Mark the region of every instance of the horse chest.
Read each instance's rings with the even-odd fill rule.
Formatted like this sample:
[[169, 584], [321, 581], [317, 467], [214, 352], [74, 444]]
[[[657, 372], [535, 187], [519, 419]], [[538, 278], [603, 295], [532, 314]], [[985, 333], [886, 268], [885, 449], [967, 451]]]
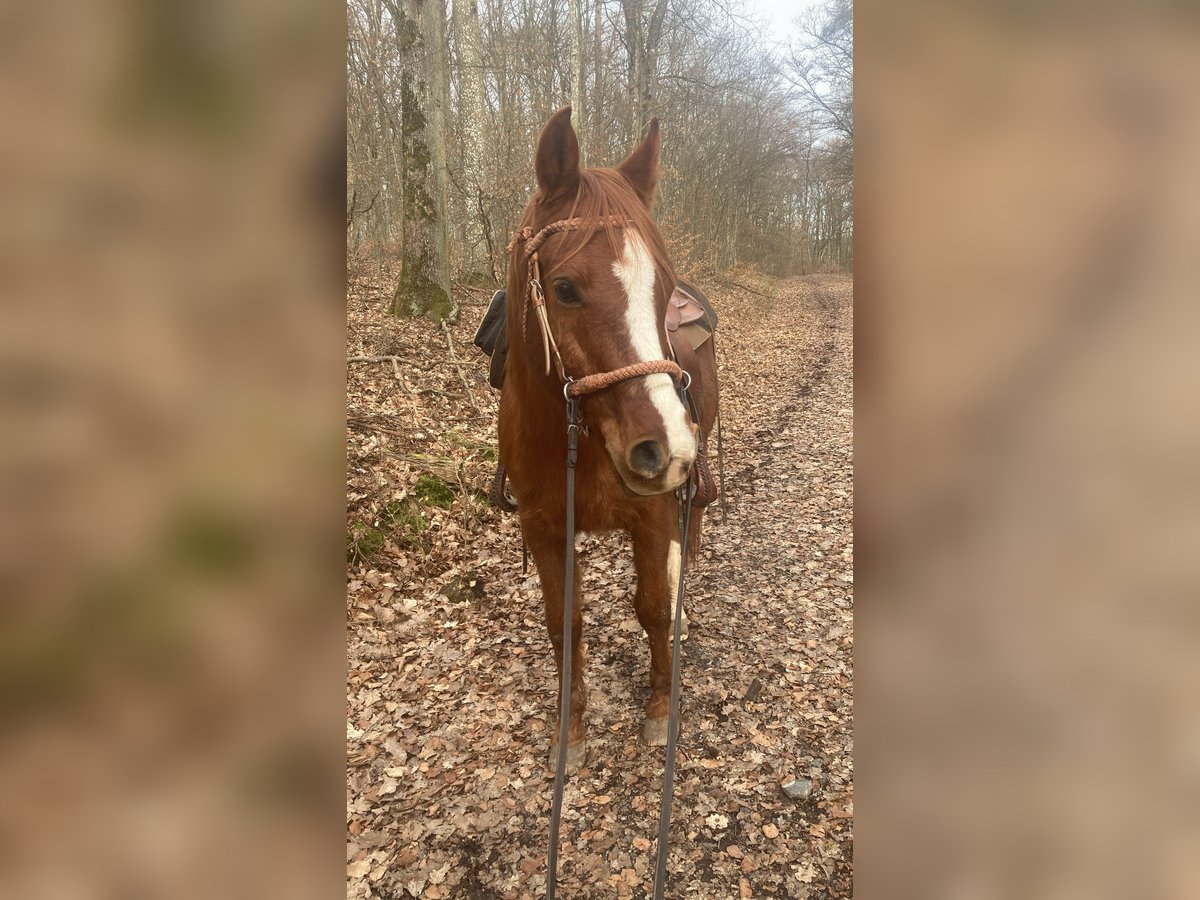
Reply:
[[[578, 531], [601, 532], [629, 528], [631, 519], [630, 504], [636, 505], [641, 498], [632, 497], [622, 486], [616, 473], [605, 459], [581, 459], [576, 474], [576, 527]], [[566, 494], [565, 490], [566, 468], [565, 459], [555, 472], [546, 466], [532, 467], [519, 473], [509, 472], [519, 506], [539, 510], [545, 517], [560, 518], [565, 512]]]

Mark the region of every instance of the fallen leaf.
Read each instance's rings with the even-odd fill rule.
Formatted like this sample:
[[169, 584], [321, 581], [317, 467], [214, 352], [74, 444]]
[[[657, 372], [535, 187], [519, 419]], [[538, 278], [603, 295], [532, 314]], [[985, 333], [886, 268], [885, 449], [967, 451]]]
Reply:
[[[466, 292], [460, 322], [446, 325], [462, 355], [452, 361], [441, 325], [379, 313], [394, 291], [395, 271], [374, 270], [347, 280], [348, 353], [397, 355], [397, 364], [351, 364], [347, 384], [347, 523], [380, 527], [383, 514], [417, 501], [417, 480], [431, 474], [452, 486], [453, 507], [419, 509], [425, 532], [411, 545], [390, 528], [381, 558], [347, 567], [347, 861], [369, 865], [347, 896], [458, 898], [536, 899], [545, 893], [546, 835], [552, 779], [545, 765], [555, 724], [556, 681], [536, 568], [522, 572], [518, 519], [469, 501], [472, 491], [486, 492], [494, 472], [497, 395], [486, 388], [486, 360], [465, 351], [483, 308]], [[752, 272], [753, 294], [711, 283], [724, 334], [719, 344], [729, 517], [707, 515], [697, 564], [687, 566], [688, 610], [701, 643], [684, 655], [688, 735], [679, 759], [669, 875], [680, 896], [725, 900], [743, 896], [848, 898], [852, 892], [853, 463], [851, 278], [829, 274], [777, 280]], [[560, 897], [636, 897], [650, 892], [661, 755], [637, 740], [647, 667], [646, 638], [629, 605], [636, 578], [627, 536], [580, 536], [580, 592], [592, 652], [586, 667], [592, 701], [587, 729], [593, 752], [586, 778], [569, 780], [563, 823]], [[809, 827], [797, 806], [812, 794], [821, 801], [818, 847], [782, 849], [784, 836]], [[705, 654], [705, 646], [739, 646], [762, 662], [746, 671], [745, 654]], [[775, 778], [812, 783], [799, 797], [775, 787]], [[746, 679], [762, 681], [751, 708], [742, 702]], [[472, 584], [457, 602], [441, 592], [447, 584]], [[474, 416], [463, 392], [470, 392], [484, 415]], [[396, 367], [413, 393], [397, 388]], [[751, 607], [754, 616], [727, 615]]]

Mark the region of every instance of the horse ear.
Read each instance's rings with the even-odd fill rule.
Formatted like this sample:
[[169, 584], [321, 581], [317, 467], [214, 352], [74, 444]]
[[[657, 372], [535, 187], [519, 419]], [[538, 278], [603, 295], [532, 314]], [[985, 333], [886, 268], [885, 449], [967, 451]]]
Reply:
[[660, 146], [659, 119], [656, 117], [651, 120], [647, 135], [643, 141], [617, 169], [633, 186], [643, 201], [649, 206], [653, 205], [658, 175], [658, 161]]
[[552, 116], [545, 127], [539, 140], [535, 162], [535, 169], [538, 183], [542, 191], [543, 199], [569, 191], [575, 187], [579, 178], [579, 149], [577, 137], [571, 124], [571, 106], [567, 105]]

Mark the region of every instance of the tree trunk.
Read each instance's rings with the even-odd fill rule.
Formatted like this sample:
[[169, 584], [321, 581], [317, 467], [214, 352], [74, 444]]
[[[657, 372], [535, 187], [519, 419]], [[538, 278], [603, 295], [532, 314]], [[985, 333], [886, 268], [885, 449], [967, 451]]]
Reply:
[[459, 91], [465, 163], [463, 177], [470, 222], [464, 267], [472, 274], [485, 272], [497, 279], [497, 271], [488, 251], [489, 239], [483, 205], [483, 185], [487, 182], [484, 170], [484, 137], [488, 130], [484, 93], [482, 41], [477, 0], [454, 0], [454, 23], [459, 51]]
[[667, 0], [660, 0], [652, 13], [646, 34], [644, 50], [645, 56], [642, 73], [643, 115], [647, 113], [647, 108], [652, 106], [657, 90], [658, 57], [667, 8]]
[[395, 290], [391, 311], [397, 315], [426, 316], [437, 321], [451, 317], [453, 310], [450, 287], [449, 233], [447, 217], [448, 189], [446, 162], [446, 119], [447, 93], [445, 8], [443, 0], [405, 0], [403, 9], [396, 0], [384, 0], [396, 23], [404, 70], [401, 79], [402, 135], [404, 166], [404, 199], [405, 221], [400, 277]]
[[[596, 125], [604, 121], [603, 114], [604, 95], [603, 90], [603, 65], [604, 55], [602, 49], [602, 18], [603, 0], [595, 0], [594, 19], [593, 59], [594, 71], [593, 86], [591, 98], [591, 122]], [[591, 154], [600, 158], [602, 151], [596, 136], [599, 129], [592, 127]]]
[[666, 0], [658, 0], [651, 13], [649, 23], [643, 23], [643, 0], [621, 0], [626, 26], [626, 37], [629, 50], [629, 88], [632, 98], [631, 138], [635, 143], [641, 140], [656, 87], [658, 51], [668, 5]]
[[644, 107], [643, 76], [645, 58], [642, 28], [642, 0], [622, 0], [622, 8], [624, 15], [626, 30], [625, 34], [628, 51], [628, 90], [631, 100], [631, 119], [629, 123], [629, 134], [631, 142], [635, 144], [640, 140]]
[[572, 114], [572, 123], [576, 132], [580, 149], [580, 161], [582, 165], [587, 165], [587, 122], [588, 118], [583, 89], [584, 78], [583, 71], [583, 34], [581, 5], [580, 0], [569, 0], [569, 11], [571, 25], [572, 88], [571, 92]]

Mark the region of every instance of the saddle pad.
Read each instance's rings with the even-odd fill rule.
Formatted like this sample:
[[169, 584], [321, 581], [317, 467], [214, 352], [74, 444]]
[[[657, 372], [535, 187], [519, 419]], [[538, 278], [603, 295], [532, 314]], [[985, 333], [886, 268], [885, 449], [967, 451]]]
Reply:
[[499, 289], [494, 295], [472, 341], [477, 347], [491, 358], [489, 370], [489, 382], [494, 389], [502, 389], [507, 352], [506, 311], [505, 292]]
[[506, 309], [505, 294], [504, 290], [497, 290], [494, 294], [474, 337], [473, 343], [488, 356], [492, 356], [497, 346], [505, 340]]

